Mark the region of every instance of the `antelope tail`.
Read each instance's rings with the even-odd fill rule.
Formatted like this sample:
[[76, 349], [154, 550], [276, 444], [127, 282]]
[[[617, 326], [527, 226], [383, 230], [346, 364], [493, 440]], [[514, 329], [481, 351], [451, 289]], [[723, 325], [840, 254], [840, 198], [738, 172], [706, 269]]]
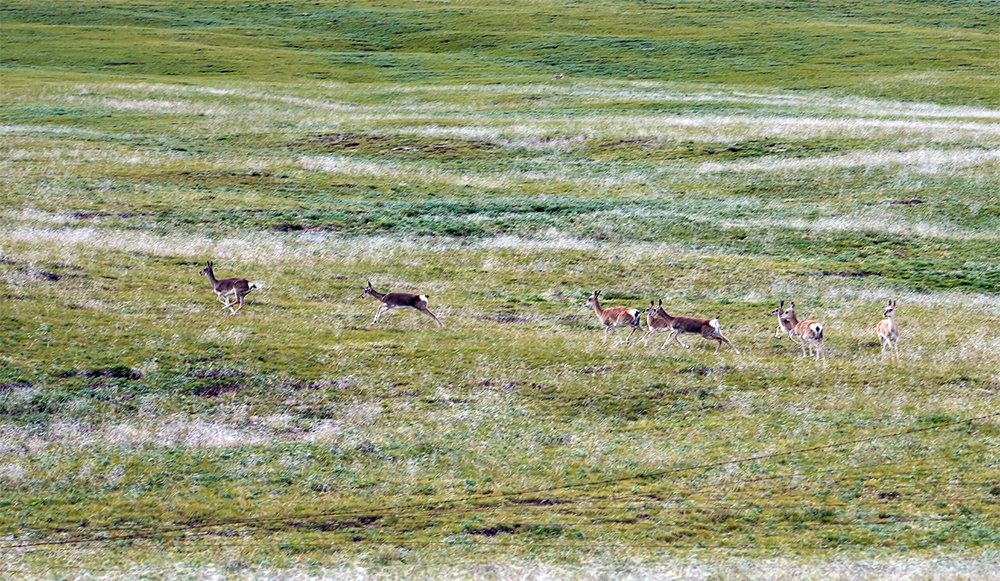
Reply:
[[721, 325], [718, 318], [709, 321], [709, 325], [716, 329], [716, 331], [721, 333]]
[[816, 339], [820, 341], [823, 340], [823, 324], [817, 323], [812, 326], [812, 330]]

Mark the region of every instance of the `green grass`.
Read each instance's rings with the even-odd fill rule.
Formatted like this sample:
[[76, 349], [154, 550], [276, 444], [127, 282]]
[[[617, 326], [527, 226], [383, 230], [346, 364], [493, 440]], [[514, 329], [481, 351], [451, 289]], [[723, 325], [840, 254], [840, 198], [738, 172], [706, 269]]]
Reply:
[[994, 53], [995, 23], [989, 2], [964, 2], [947, 5], [904, 2], [855, 3], [821, 2], [806, 4], [705, 2], [649, 3], [587, 1], [568, 5], [559, 2], [427, 4], [404, 2], [357, 3], [352, 5], [275, 3], [257, 6], [205, 3], [195, 5], [155, 2], [135, 6], [128, 2], [109, 3], [94, 11], [59, 2], [9, 3], [5, 8], [5, 61], [21, 67], [69, 69], [113, 74], [251, 78], [270, 81], [329, 80], [340, 82], [414, 82], [445, 79], [478, 82], [559, 72], [583, 78], [629, 78], [675, 81], [720, 82], [799, 89], [845, 88], [876, 96], [909, 99], [932, 97], [937, 102], [988, 104], [996, 95]]
[[[989, 3], [463, 2], [442, 3], [132, 3], [7, 2], [0, 11], [0, 541], [11, 575], [34, 577], [265, 578], [281, 574], [341, 578], [671, 577], [986, 578], [995, 574], [1000, 525], [997, 459], [1000, 173], [994, 21]], [[596, 289], [606, 304], [643, 307], [661, 298], [671, 313], [719, 318], [742, 357], [695, 337], [661, 351], [662, 334], [640, 345], [602, 344], [604, 330], [583, 301]], [[828, 360], [807, 361], [787, 339], [776, 339], [770, 311], [782, 300], [826, 324]], [[390, 312], [371, 325], [377, 302], [359, 297], [369, 279], [377, 289], [427, 294], [445, 329], [413, 310]], [[224, 314], [199, 270], [212, 259], [220, 277], [245, 276], [258, 285], [237, 317]], [[899, 298], [901, 361], [882, 361], [874, 327], [888, 298]]]

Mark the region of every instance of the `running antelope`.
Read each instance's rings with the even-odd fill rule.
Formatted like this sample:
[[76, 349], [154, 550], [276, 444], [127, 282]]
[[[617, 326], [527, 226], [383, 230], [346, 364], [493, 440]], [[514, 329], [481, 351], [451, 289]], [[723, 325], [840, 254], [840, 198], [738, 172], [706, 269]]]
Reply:
[[[825, 356], [824, 335], [824, 328], [822, 323], [817, 320], [811, 320], [799, 321], [796, 315], [794, 301], [780, 316], [783, 328], [787, 323], [791, 327], [787, 332], [792, 340], [801, 346], [803, 356], [807, 356], [806, 351], [808, 346], [808, 356], [812, 357], [815, 349], [815, 356], [817, 360]], [[802, 341], [796, 340], [797, 336]]]
[[[200, 273], [200, 275], [207, 276], [217, 296], [218, 301], [224, 304], [223, 310], [227, 308], [231, 309], [231, 315], [234, 315], [243, 308], [245, 296], [255, 289], [256, 285], [251, 285], [247, 279], [239, 278], [231, 278], [219, 280], [215, 278], [213, 267], [213, 262], [209, 261], [207, 265]], [[230, 296], [235, 300], [230, 304]], [[232, 309], [238, 303], [238, 308]]]
[[882, 357], [884, 358], [886, 354], [887, 348], [891, 348], [893, 357], [898, 361], [898, 350], [899, 328], [894, 318], [896, 305], [896, 300], [889, 300], [884, 313], [884, 319], [877, 324], [876, 329], [882, 349]]
[[664, 348], [670, 343], [675, 341], [685, 348], [691, 348], [679, 339], [681, 334], [697, 334], [709, 340], [713, 340], [717, 342], [716, 354], [718, 354], [723, 343], [728, 344], [738, 356], [740, 353], [733, 343], [722, 334], [719, 319], [705, 319], [681, 316], [675, 317], [670, 316], [662, 307], [662, 299], [656, 307], [652, 302], [646, 311], [649, 330], [643, 339], [659, 332], [668, 332], [668, 338], [660, 349]]
[[[671, 321], [664, 317], [660, 316], [658, 310], [651, 300], [650, 307], [646, 309], [645, 313], [647, 317], [647, 324], [648, 330], [639, 342], [646, 341], [652, 336], [658, 333], [665, 332], [669, 334], [667, 340], [660, 349], [665, 347], [667, 343], [671, 340], [670, 334], [672, 331]], [[662, 299], [660, 302], [660, 308], [662, 311]]]
[[[641, 318], [642, 312], [638, 309], [621, 306], [610, 307], [606, 309], [602, 308], [599, 301], [599, 295], [601, 291], [595, 291], [591, 297], [585, 302], [584, 307], [593, 307], [602, 324], [606, 327], [604, 342], [606, 344], [609, 332], [614, 327], [631, 327], [632, 329], [624, 343], [628, 344], [632, 336], [636, 331], [643, 332], [641, 324]], [[620, 337], [620, 333], [616, 330], [616, 335]]]
[[403, 293], [381, 293], [374, 290], [369, 280], [368, 285], [362, 294], [360, 298], [365, 298], [370, 297], [378, 299], [381, 303], [371, 324], [376, 324], [382, 314], [391, 309], [413, 308], [418, 311], [426, 314], [433, 318], [439, 327], [445, 327], [432, 312], [428, 308], [428, 296]]

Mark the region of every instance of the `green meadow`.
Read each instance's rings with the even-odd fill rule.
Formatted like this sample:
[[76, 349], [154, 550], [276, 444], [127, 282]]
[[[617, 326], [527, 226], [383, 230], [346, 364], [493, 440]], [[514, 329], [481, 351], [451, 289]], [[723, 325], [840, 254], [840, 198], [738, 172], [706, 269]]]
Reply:
[[[918, 1], [524, 0], [241, 2], [9, 0], [0, 5], [0, 555], [0, 577], [15, 579], [996, 579], [1000, 568], [1000, 110], [997, 4], [986, 0]], [[670, 314], [717, 318], [741, 355], [691, 334], [663, 349], [664, 334], [626, 344], [583, 303], [597, 289], [603, 305], [644, 308], [661, 299]], [[826, 359], [805, 358], [769, 315], [782, 301], [825, 326]], [[425, 294], [444, 327], [412, 309], [390, 311], [373, 324], [378, 301], [360, 297], [369, 280], [376, 290]], [[222, 308], [201, 270], [211, 260], [219, 278], [241, 277], [257, 286], [235, 317]], [[884, 357], [874, 329], [889, 299], [898, 300], [899, 358]]]

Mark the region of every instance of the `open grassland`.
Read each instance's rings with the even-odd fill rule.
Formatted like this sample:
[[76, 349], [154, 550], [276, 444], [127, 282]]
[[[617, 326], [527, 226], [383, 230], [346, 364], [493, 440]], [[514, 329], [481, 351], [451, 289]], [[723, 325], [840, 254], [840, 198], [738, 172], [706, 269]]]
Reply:
[[[0, 546], [5, 576], [54, 578], [607, 579], [689, 578], [988, 579], [1000, 570], [1000, 111], [997, 107], [996, 24], [990, 3], [474, 2], [146, 3], [14, 2], [0, 6]], [[663, 335], [627, 346], [609, 339], [585, 300], [598, 289], [605, 304], [642, 308], [661, 298], [671, 314], [717, 317], [742, 356], [693, 336], [662, 351]], [[827, 360], [805, 360], [769, 314], [783, 300], [826, 325]], [[390, 312], [372, 326], [377, 301], [359, 298], [369, 279], [377, 289], [426, 294], [445, 329], [413, 310]], [[219, 277], [248, 277], [257, 287], [237, 317], [222, 311], [200, 269], [212, 259]], [[883, 360], [874, 328], [888, 299], [899, 299], [900, 361]]]

